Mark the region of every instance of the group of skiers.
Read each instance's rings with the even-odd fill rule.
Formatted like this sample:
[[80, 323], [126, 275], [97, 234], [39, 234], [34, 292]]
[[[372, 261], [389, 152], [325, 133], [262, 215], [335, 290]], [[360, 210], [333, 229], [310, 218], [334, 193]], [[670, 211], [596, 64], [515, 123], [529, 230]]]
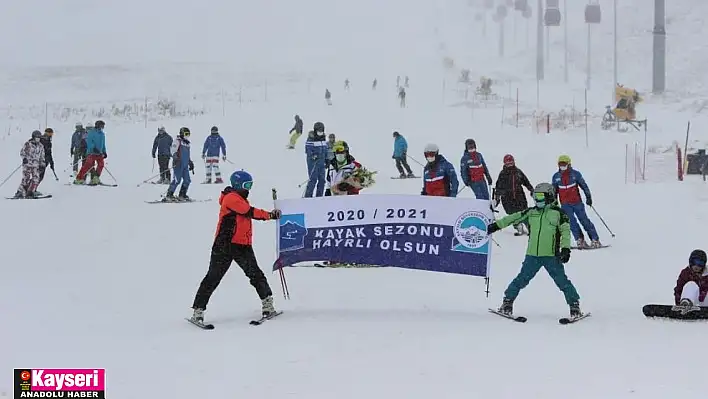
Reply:
[[[159, 170], [159, 179], [156, 184], [170, 184], [165, 196], [162, 202], [191, 201], [187, 193], [191, 182], [190, 172], [194, 175], [194, 164], [191, 158], [191, 130], [187, 127], [181, 127], [177, 136], [174, 140], [167, 132], [165, 128], [161, 126], [153, 142], [152, 151], [152, 157], [157, 159]], [[223, 183], [219, 164], [220, 160], [227, 161], [226, 144], [216, 125], [210, 129], [210, 133], [206, 138], [202, 147], [201, 156], [205, 163], [205, 179], [202, 184], [212, 184], [212, 178], [215, 185]], [[181, 183], [179, 194], [175, 197], [175, 193]], [[170, 160], [172, 160], [172, 174], [169, 167]]]

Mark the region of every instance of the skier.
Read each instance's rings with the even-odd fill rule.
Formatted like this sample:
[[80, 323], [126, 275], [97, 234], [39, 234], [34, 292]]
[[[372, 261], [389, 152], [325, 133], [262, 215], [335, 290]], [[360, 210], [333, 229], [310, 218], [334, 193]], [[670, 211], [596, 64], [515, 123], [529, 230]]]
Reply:
[[154, 140], [152, 148], [152, 158], [155, 159], [157, 154], [157, 160], [160, 174], [160, 178], [157, 183], [160, 184], [169, 184], [171, 180], [171, 174], [169, 168], [169, 163], [171, 156], [171, 147], [174, 139], [167, 133], [164, 127], [158, 127], [158, 133]]
[[[55, 168], [52, 151], [52, 138], [54, 134], [53, 129], [48, 127], [44, 130], [44, 135], [41, 136], [40, 141], [43, 145], [45, 157], [45, 161], [44, 166], [39, 168], [39, 185], [43, 181], [45, 174], [47, 166], [49, 166], [53, 172]], [[42, 195], [39, 192], [38, 195]]]
[[489, 200], [489, 188], [492, 184], [492, 179], [482, 153], [478, 152], [475, 140], [468, 138], [465, 142], [465, 151], [462, 156], [460, 162], [460, 172], [462, 180], [467, 187], [468, 185], [478, 199]]
[[377, 87], [377, 83], [378, 83], [376, 78], [375, 78], [372, 83], [372, 90], [374, 90], [375, 91]]
[[400, 87], [398, 94], [398, 95], [400, 102], [400, 106], [401, 108], [405, 108], [406, 106], [406, 92], [404, 87]]
[[334, 146], [335, 157], [328, 165], [327, 181], [329, 186], [329, 193], [332, 195], [358, 195], [361, 189], [354, 181], [350, 179], [357, 169], [361, 168], [361, 164], [354, 159], [348, 152], [344, 145], [340, 142]]
[[34, 198], [38, 197], [36, 190], [39, 183], [39, 169], [46, 167], [46, 160], [44, 152], [44, 148], [40, 141], [42, 135], [40, 131], [36, 130], [32, 132], [31, 139], [24, 144], [20, 152], [20, 156], [22, 159], [22, 179], [14, 198]]
[[513, 304], [522, 289], [526, 287], [543, 266], [558, 288], [562, 291], [569, 306], [571, 319], [582, 316], [579, 303], [579, 296], [575, 287], [566, 275], [563, 264], [567, 263], [570, 258], [570, 223], [566, 214], [555, 204], [555, 191], [552, 185], [548, 183], [540, 183], [534, 189], [535, 207], [524, 210], [507, 216], [489, 225], [487, 230], [488, 234], [492, 234], [510, 225], [528, 221], [532, 233], [529, 238], [526, 255], [519, 273], [504, 292], [504, 298], [499, 312], [509, 316], [513, 315]]
[[405, 76], [404, 86], [405, 88], [409, 88], [409, 77], [407, 76]]
[[325, 99], [328, 105], [332, 106], [331, 96], [331, 92], [327, 89], [326, 88], [325, 95]]
[[393, 134], [394, 142], [394, 148], [392, 157], [396, 162], [396, 167], [399, 172], [401, 178], [413, 178], [415, 177], [410, 167], [407, 162], [407, 151], [408, 147], [406, 139], [398, 132], [394, 130]]
[[86, 140], [87, 134], [86, 127], [85, 129], [80, 121], [75, 124], [75, 131], [72, 135], [71, 139], [71, 143], [70, 154], [73, 158], [73, 163], [72, 165], [74, 174], [78, 173], [79, 167], [79, 160], [81, 160], [82, 166], [85, 161], [86, 157]]
[[[171, 149], [173, 170], [173, 179], [169, 187], [163, 202], [168, 202], [189, 201], [190, 199], [187, 195], [187, 191], [191, 182], [190, 172], [194, 173], [194, 165], [190, 158], [190, 147], [191, 143], [188, 139], [191, 134], [190, 130], [186, 127], [181, 127], [177, 137], [173, 142]], [[181, 182], [181, 187], [177, 198], [173, 197], [177, 187]]]
[[336, 136], [333, 132], [328, 135], [327, 146], [327, 154], [326, 159], [328, 165], [335, 157], [334, 150], [334, 146], [336, 142]]
[[299, 115], [295, 115], [295, 124], [291, 130], [289, 131], [290, 137], [289, 143], [287, 147], [289, 149], [293, 149], [297, 141], [303, 132], [303, 122]]
[[327, 144], [325, 140], [325, 125], [321, 122], [316, 122], [313, 127], [313, 131], [309, 132], [305, 147], [307, 159], [308, 175], [309, 177], [304, 197], [309, 198], [313, 197], [315, 186], [317, 186], [316, 197], [323, 196], [325, 185], [326, 162], [327, 150]]
[[348, 78], [346, 79], [345, 80], [344, 88], [347, 92], [350, 88], [350, 81]]
[[689, 308], [695, 306], [708, 306], [708, 269], [706, 268], [707, 256], [705, 251], [698, 249], [692, 251], [689, 257], [689, 265], [680, 272], [674, 291], [675, 303], [676, 305]]
[[439, 154], [439, 147], [435, 144], [428, 144], [424, 149], [424, 155], [427, 162], [424, 168], [423, 175], [423, 188], [420, 195], [439, 196], [456, 197], [458, 189], [458, 180], [453, 165]]
[[[570, 219], [571, 232], [577, 243], [577, 247], [581, 249], [592, 248], [598, 248], [602, 246], [596, 228], [587, 215], [580, 193], [578, 186], [582, 189], [585, 195], [587, 205], [592, 206], [592, 196], [589, 188], [581, 173], [571, 166], [571, 158], [567, 155], [561, 155], [558, 159], [558, 166], [559, 170], [553, 175], [552, 180], [553, 185], [558, 194], [562, 209], [566, 212]], [[586, 244], [580, 225], [581, 223], [591, 240], [591, 245]]]
[[265, 275], [258, 265], [252, 245], [252, 220], [268, 220], [279, 219], [282, 213], [277, 208], [269, 212], [265, 210], [252, 207], [247, 200], [253, 184], [253, 177], [245, 171], [235, 171], [230, 178], [230, 186], [224, 189], [219, 200], [220, 205], [219, 220], [211, 252], [209, 268], [199, 287], [194, 299], [192, 321], [199, 324], [203, 323], [205, 310], [211, 296], [234, 261], [240, 266], [261, 299], [263, 316], [268, 316], [276, 313], [273, 303], [272, 292]]
[[89, 185], [97, 185], [101, 184], [100, 180], [100, 176], [104, 167], [104, 160], [107, 156], [105, 141], [105, 134], [103, 130], [106, 123], [100, 120], [95, 122], [93, 130], [91, 128], [86, 138], [87, 148], [87, 158], [77, 176], [73, 184], [84, 184], [86, 175], [91, 168], [96, 164], [95, 176], [93, 174]]
[[[528, 207], [526, 196], [523, 190], [524, 187], [532, 194], [534, 189], [524, 172], [515, 165], [514, 157], [510, 154], [506, 154], [503, 159], [503, 168], [500, 172], [496, 183], [495, 194], [493, 200], [493, 208], [497, 207], [500, 201], [507, 215], [522, 211]], [[528, 225], [528, 221], [514, 224], [516, 230], [515, 235], [518, 236], [525, 234], [529, 234]]]
[[215, 178], [215, 183], [218, 184], [223, 183], [219, 166], [219, 158], [220, 154], [223, 154], [222, 160], [226, 161], [226, 146], [223, 137], [219, 135], [218, 126], [212, 126], [210, 133], [211, 133], [205, 140], [202, 152], [202, 157], [205, 161], [206, 177], [204, 184], [211, 184], [211, 179], [212, 171]]

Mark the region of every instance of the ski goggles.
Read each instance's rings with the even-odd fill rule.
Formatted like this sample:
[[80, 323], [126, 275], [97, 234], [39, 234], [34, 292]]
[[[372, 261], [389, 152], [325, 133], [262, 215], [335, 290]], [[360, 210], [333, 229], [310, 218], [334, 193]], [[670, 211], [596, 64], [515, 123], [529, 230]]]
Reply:
[[241, 186], [242, 186], [243, 189], [247, 190], [251, 190], [251, 189], [253, 185], [253, 181], [245, 181], [247, 182], [243, 182]]
[[536, 202], [540, 202], [545, 201], [546, 197], [547, 196], [543, 193], [534, 193], [534, 199]]
[[567, 162], [558, 162], [558, 165], [559, 167], [566, 166], [569, 164]]
[[436, 157], [437, 153], [435, 152], [424, 152], [424, 155], [426, 158], [431, 157]]
[[702, 261], [701, 259], [693, 258], [689, 260], [689, 262], [691, 266], [697, 266], [702, 268], [706, 266], [706, 262]]
[[191, 132], [189, 131], [185, 131], [181, 134], [185, 137], [189, 137], [191, 136]]

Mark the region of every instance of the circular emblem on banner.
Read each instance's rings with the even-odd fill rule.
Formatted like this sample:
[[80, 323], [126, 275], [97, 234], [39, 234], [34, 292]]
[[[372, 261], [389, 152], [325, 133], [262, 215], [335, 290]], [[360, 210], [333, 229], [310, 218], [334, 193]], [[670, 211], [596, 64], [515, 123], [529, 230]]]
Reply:
[[454, 226], [454, 235], [458, 243], [466, 248], [473, 249], [479, 248], [485, 245], [489, 239], [487, 232], [488, 218], [483, 213], [475, 211], [467, 211], [458, 218]]

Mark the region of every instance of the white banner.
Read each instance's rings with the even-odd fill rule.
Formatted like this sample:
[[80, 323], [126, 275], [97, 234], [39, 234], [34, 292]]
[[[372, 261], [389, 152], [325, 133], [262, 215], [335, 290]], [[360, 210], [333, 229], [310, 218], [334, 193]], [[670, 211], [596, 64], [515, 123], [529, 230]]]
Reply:
[[488, 277], [491, 248], [486, 228], [493, 220], [493, 214], [489, 207], [489, 201], [463, 198], [401, 195], [352, 195], [276, 200], [276, 207], [283, 212], [277, 230], [279, 256], [273, 270], [301, 262], [327, 260], [332, 262], [370, 264]]

